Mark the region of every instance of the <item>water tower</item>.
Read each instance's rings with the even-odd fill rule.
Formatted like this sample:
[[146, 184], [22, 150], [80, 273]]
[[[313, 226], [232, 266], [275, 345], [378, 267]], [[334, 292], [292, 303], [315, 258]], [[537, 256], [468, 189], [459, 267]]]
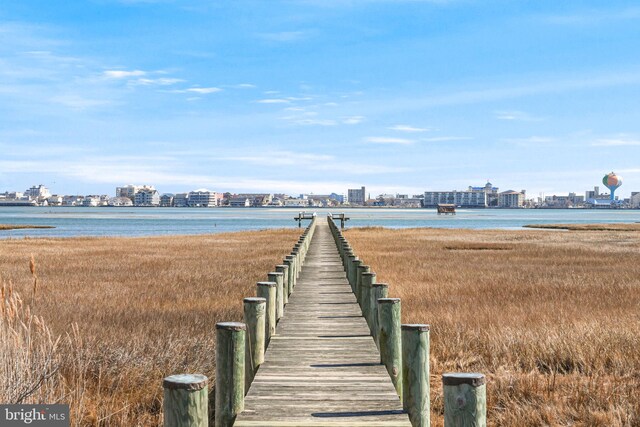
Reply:
[[614, 193], [616, 189], [622, 185], [622, 178], [613, 172], [611, 172], [603, 177], [602, 183], [610, 190], [610, 194], [611, 202], [614, 202]]

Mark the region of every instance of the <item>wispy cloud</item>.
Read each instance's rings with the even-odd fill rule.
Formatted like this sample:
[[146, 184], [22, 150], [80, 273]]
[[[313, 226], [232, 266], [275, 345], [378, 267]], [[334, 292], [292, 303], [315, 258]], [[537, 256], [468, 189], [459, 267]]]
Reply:
[[401, 132], [413, 133], [417, 133], [426, 132], [430, 130], [429, 128], [424, 128], [416, 127], [408, 125], [397, 125], [393, 126], [388, 128], [388, 129]]
[[552, 137], [536, 136], [529, 136], [531, 137], [511, 138], [504, 138], [500, 140], [506, 143], [524, 147], [538, 146], [542, 145], [546, 145], [557, 141], [557, 139]]
[[410, 139], [401, 138], [387, 137], [366, 137], [363, 142], [374, 144], [390, 144], [405, 145], [409, 145], [415, 143], [415, 141]]
[[623, 134], [616, 137], [608, 138], [601, 138], [596, 140], [591, 143], [592, 146], [610, 147], [629, 146], [640, 146], [640, 138], [631, 137]]
[[190, 93], [201, 94], [201, 95], [221, 92], [222, 90], [221, 88], [213, 87], [192, 87], [194, 88], [170, 90], [172, 91], [169, 92], [176, 93]]
[[527, 122], [540, 121], [543, 119], [534, 116], [526, 112], [515, 110], [510, 110], [508, 111], [496, 111], [494, 114], [496, 119], [500, 120], [515, 121], [523, 121]]
[[341, 121], [344, 124], [350, 125], [354, 125], [362, 123], [365, 119], [365, 117], [363, 116], [351, 116], [347, 117], [343, 117]]
[[110, 79], [122, 79], [135, 77], [139, 77], [147, 75], [147, 71], [137, 70], [133, 70], [129, 71], [125, 70], [108, 70], [103, 72], [103, 76]]
[[454, 136], [441, 136], [437, 137], [421, 138], [420, 141], [431, 142], [439, 142], [458, 141], [470, 140], [474, 138], [469, 137], [455, 136]]
[[256, 103], [265, 104], [287, 104], [292, 102], [288, 99], [280, 98], [269, 98], [267, 99], [263, 99], [255, 101]]
[[175, 85], [173, 84], [181, 83], [185, 81], [184, 79], [174, 78], [138, 78], [140, 79], [130, 80], [128, 83], [132, 85], [138, 85], [149, 86], [153, 85], [164, 86]]

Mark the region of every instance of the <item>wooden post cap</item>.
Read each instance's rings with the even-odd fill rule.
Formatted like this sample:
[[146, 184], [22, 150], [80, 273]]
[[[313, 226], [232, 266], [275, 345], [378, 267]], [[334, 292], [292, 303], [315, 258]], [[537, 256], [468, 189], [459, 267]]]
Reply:
[[352, 259], [351, 258], [354, 260], [357, 259], [357, 256], [352, 252], [348, 254], [348, 258]]
[[275, 266], [277, 268], [288, 269], [289, 267], [289, 266], [284, 264], [280, 264]]
[[396, 304], [401, 302], [401, 299], [399, 298], [379, 298], [378, 301], [379, 304]]
[[275, 282], [257, 282], [256, 286], [271, 287], [276, 287], [277, 285], [277, 283]]
[[369, 266], [364, 264], [362, 264], [357, 267], [361, 269], [365, 269], [369, 268]]
[[[376, 273], [374, 272], [364, 272], [363, 271], [362, 276], [376, 276]], [[365, 268], [367, 267], [366, 265]]]
[[430, 330], [430, 325], [426, 324], [402, 324], [401, 327], [402, 330], [414, 331], [427, 332]]
[[246, 324], [241, 322], [219, 322], [217, 323], [216, 324], [216, 329], [222, 329], [226, 330], [237, 331], [246, 330]]
[[482, 385], [486, 384], [486, 378], [484, 374], [478, 373], [444, 373], [442, 376], [443, 385], [448, 386], [456, 386], [460, 385], [465, 384], [469, 385], [473, 387], [478, 387]]
[[[389, 285], [385, 283], [376, 283], [372, 284], [372, 287], [387, 287], [388, 289]], [[366, 274], [368, 273], [363, 273]]]
[[251, 303], [255, 304], [266, 303], [266, 299], [262, 297], [246, 297], [248, 298], [244, 298], [243, 301], [245, 303]]
[[281, 272], [269, 272], [268, 275], [281, 276], [282, 276], [285, 274]]
[[197, 391], [202, 389], [207, 386], [208, 379], [205, 375], [197, 374], [179, 374], [166, 377], [163, 381], [163, 387], [167, 389], [181, 389], [191, 391]]

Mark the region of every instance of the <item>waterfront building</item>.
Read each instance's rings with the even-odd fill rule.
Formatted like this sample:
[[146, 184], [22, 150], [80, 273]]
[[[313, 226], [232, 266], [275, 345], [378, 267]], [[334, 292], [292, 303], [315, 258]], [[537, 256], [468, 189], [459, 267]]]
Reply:
[[142, 207], [152, 207], [159, 206], [160, 202], [160, 197], [158, 191], [154, 189], [150, 188], [143, 188], [135, 193], [134, 198], [134, 205]]
[[32, 200], [43, 201], [51, 196], [50, 192], [44, 185], [40, 184], [41, 185], [33, 186], [25, 191], [24, 196]]
[[498, 207], [505, 208], [520, 208], [524, 207], [525, 195], [524, 191], [520, 192], [510, 190], [498, 194]]
[[46, 200], [48, 206], [61, 206], [63, 201], [63, 197], [58, 195], [53, 195], [49, 197]]
[[599, 186], [594, 186], [594, 190], [589, 190], [585, 192], [585, 200], [592, 199], [603, 199], [610, 198], [610, 194], [608, 193], [600, 193], [599, 188]]
[[365, 188], [363, 185], [360, 189], [348, 189], [347, 198], [348, 203], [352, 205], [364, 205], [367, 199]]
[[163, 207], [172, 207], [173, 205], [174, 195], [170, 193], [166, 193], [160, 196], [160, 206]]
[[126, 197], [113, 197], [108, 200], [107, 205], [113, 207], [129, 207], [133, 206], [133, 203], [130, 198]]
[[270, 204], [273, 198], [273, 194], [261, 193], [243, 193], [235, 195], [235, 198], [245, 198], [250, 199], [250, 206], [265, 206]]
[[84, 196], [76, 195], [64, 195], [63, 198], [62, 202], [62, 206], [83, 206]]
[[289, 198], [283, 201], [283, 205], [286, 207], [306, 207], [310, 206], [310, 201], [302, 198]]
[[481, 187], [475, 187], [469, 186], [466, 191], [428, 191], [424, 193], [423, 207], [435, 207], [439, 204], [452, 204], [461, 207], [485, 207], [498, 205], [498, 188], [492, 186], [491, 182], [487, 182], [485, 186]]
[[176, 207], [187, 207], [188, 205], [188, 193], [176, 193], [173, 198], [173, 206]]
[[640, 192], [631, 192], [631, 196], [629, 200], [629, 205], [633, 208], [637, 209], [640, 208]]
[[101, 202], [101, 200], [100, 196], [91, 196], [91, 195], [85, 197], [82, 202], [82, 206], [87, 207], [95, 207], [100, 206]]
[[135, 195], [138, 192], [142, 190], [155, 190], [154, 186], [145, 185], [139, 186], [141, 185], [134, 185], [130, 184], [122, 187], [117, 187], [115, 197], [127, 197], [134, 201]]
[[200, 189], [193, 191], [189, 192], [187, 198], [187, 205], [190, 207], [217, 207], [220, 203], [223, 198], [223, 194], [214, 192], [206, 189]]
[[231, 197], [229, 200], [229, 206], [232, 207], [248, 207], [252, 206], [251, 200], [247, 197]]

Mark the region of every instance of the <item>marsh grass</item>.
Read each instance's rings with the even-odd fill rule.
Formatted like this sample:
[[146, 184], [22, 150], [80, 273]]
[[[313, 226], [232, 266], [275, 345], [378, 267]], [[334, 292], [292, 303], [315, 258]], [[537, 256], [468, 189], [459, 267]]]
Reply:
[[[73, 425], [94, 426], [152, 426], [161, 424], [162, 378], [175, 373], [203, 373], [213, 380], [215, 368], [215, 322], [242, 320], [242, 297], [255, 295], [255, 282], [266, 279], [266, 274], [288, 254], [300, 233], [292, 229], [199, 236], [127, 238], [19, 239], [1, 241], [0, 270], [4, 286], [3, 303], [2, 346], [0, 350], [0, 402], [12, 402], [27, 390], [22, 402], [71, 403]], [[27, 391], [40, 381], [33, 393]]]
[[390, 284], [389, 296], [402, 298], [403, 323], [427, 323], [431, 325], [432, 419], [435, 425], [443, 425], [441, 373], [453, 371], [473, 371], [485, 373], [488, 378], [488, 419], [492, 426], [640, 426], [640, 252], [640, 231], [574, 231], [563, 233], [548, 231], [490, 231], [423, 229], [350, 229], [345, 234], [357, 253], [377, 274], [378, 281]]

